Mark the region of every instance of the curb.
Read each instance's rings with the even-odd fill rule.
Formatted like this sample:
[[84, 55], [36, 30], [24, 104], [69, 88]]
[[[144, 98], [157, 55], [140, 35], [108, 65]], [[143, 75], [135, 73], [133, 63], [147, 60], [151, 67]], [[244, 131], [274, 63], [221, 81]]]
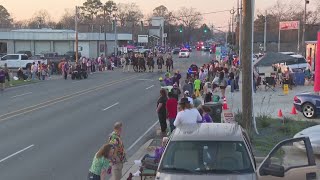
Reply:
[[153, 139], [149, 139], [145, 144], [141, 146], [139, 150], [129, 158], [127, 162], [124, 164], [122, 172], [123, 176], [122, 176], [121, 180], [126, 180], [128, 177], [130, 173], [134, 173], [139, 170], [140, 167], [139, 166], [135, 166], [134, 161], [135, 160], [139, 160], [148, 152], [147, 149], [153, 141]]

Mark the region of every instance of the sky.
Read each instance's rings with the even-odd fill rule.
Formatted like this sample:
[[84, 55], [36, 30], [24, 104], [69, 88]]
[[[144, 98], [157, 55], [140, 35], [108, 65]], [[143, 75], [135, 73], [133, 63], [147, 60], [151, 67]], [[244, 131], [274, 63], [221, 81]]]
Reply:
[[[80, 5], [87, 0], [0, 0], [0, 5], [3, 5], [9, 12], [15, 20], [25, 20], [32, 17], [33, 13], [37, 11], [42, 9], [47, 10], [52, 17], [52, 19], [57, 21], [61, 17], [65, 10], [72, 11], [76, 5]], [[150, 14], [154, 8], [160, 5], [165, 5], [170, 11], [178, 9], [181, 7], [192, 7], [203, 13], [210, 12], [233, 9], [232, 8], [237, 6], [237, 0], [113, 0], [117, 3], [128, 3], [133, 2], [139, 5], [144, 14]], [[209, 24], [209, 25], [213, 24], [217, 27], [227, 27], [230, 16], [230, 12], [220, 13], [207, 15], [203, 16], [203, 22]], [[276, 3], [277, 0], [255, 0], [255, 8], [256, 12], [264, 12], [264, 9], [269, 7]], [[289, 3], [300, 3], [303, 5], [304, 0], [280, 0]], [[310, 0], [310, 8], [315, 6], [317, 0]], [[106, 2], [108, 0], [101, 0], [102, 2]]]

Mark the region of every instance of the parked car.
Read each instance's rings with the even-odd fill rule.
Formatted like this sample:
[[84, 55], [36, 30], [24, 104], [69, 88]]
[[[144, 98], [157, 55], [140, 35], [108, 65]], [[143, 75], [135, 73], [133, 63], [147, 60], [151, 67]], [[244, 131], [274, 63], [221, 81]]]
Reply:
[[172, 54], [179, 54], [180, 50], [180, 48], [175, 48], [172, 50]]
[[189, 58], [190, 57], [190, 53], [188, 49], [181, 49], [179, 53], [179, 58]]
[[[319, 169], [316, 165], [312, 147], [308, 137], [302, 137], [285, 140], [276, 145], [257, 168], [250, 141], [246, 132], [238, 124], [222, 123], [202, 123], [204, 124], [187, 125], [178, 127], [173, 131], [160, 162], [157, 170], [156, 179], [163, 180], [167, 180], [171, 179], [178, 180], [223, 180], [227, 179], [240, 180], [290, 180], [313, 179], [319, 179], [318, 175]], [[297, 149], [292, 144], [301, 142], [305, 146], [306, 152], [301, 154], [305, 161], [295, 161], [296, 156], [292, 152]], [[287, 162], [289, 157], [290, 163]]]
[[[314, 154], [320, 155], [320, 125], [316, 125], [305, 129], [301, 131], [294, 136], [294, 138], [306, 136], [310, 138], [311, 145], [313, 149]], [[304, 151], [306, 151], [306, 150], [303, 144], [297, 143], [293, 144], [298, 148]]]
[[39, 60], [42, 64], [43, 63], [47, 64], [47, 60], [37, 59], [31, 59], [25, 54], [9, 54], [2, 57], [1, 58], [0, 62], [0, 66], [4, 66], [5, 62], [6, 63], [8, 68], [27, 68], [27, 69], [31, 68], [32, 63], [35, 62], [37, 63]]
[[307, 118], [314, 118], [319, 114], [320, 110], [320, 97], [318, 94], [314, 93], [303, 93], [296, 95], [294, 98], [294, 103], [293, 103], [297, 111], [302, 112], [303, 115]]
[[[75, 61], [76, 57], [76, 52], [72, 51], [69, 51], [64, 54], [64, 55], [67, 60]], [[80, 60], [81, 55], [80, 51], [79, 53], [78, 51], [78, 57]]]
[[15, 54], [24, 54], [28, 56], [29, 57], [33, 56], [32, 55], [31, 51], [19, 51]]
[[293, 61], [286, 61], [286, 64], [290, 69], [295, 70], [299, 69], [304, 70], [308, 67], [308, 64], [305, 58], [301, 55], [291, 55], [289, 56], [294, 57]]

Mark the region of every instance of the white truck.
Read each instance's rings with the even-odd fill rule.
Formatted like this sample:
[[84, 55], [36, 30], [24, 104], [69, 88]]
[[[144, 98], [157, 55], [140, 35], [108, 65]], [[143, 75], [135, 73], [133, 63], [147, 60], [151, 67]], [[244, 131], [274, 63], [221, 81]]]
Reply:
[[27, 68], [31, 68], [31, 66], [33, 62], [38, 63], [39, 60], [41, 64], [43, 63], [47, 64], [47, 60], [35, 59], [31, 59], [27, 56], [29, 55], [21, 54], [9, 54], [2, 57], [1, 57], [0, 61], [0, 65], [2, 68], [5, 64], [6, 63], [8, 68], [14, 69], [17, 68], [21, 68], [25, 69]]

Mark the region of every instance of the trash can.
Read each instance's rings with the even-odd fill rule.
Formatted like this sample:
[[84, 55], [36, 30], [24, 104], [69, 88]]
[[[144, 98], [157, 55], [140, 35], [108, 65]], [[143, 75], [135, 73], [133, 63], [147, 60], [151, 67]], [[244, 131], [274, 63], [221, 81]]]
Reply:
[[221, 119], [222, 107], [222, 103], [218, 102], [207, 102], [209, 103], [205, 103], [205, 104], [201, 106], [205, 106], [210, 108], [211, 110], [210, 115], [213, 120], [213, 122], [217, 123], [221, 123]]

